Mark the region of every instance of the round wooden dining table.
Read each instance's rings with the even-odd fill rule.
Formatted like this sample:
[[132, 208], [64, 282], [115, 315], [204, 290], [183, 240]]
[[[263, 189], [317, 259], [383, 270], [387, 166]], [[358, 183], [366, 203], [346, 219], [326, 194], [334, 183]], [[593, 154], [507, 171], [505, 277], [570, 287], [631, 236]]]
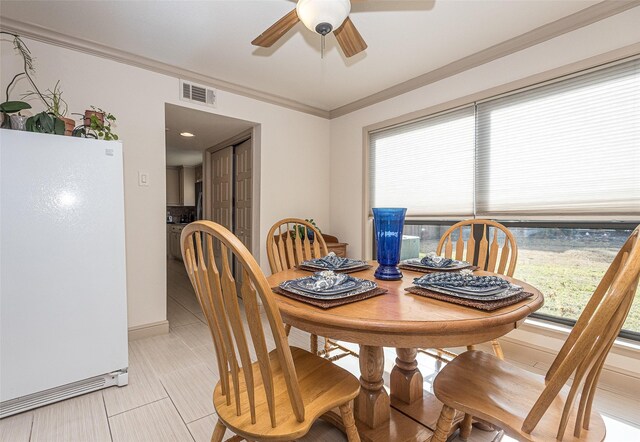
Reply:
[[[382, 441], [429, 440], [440, 412], [435, 396], [423, 390], [423, 379], [416, 360], [417, 348], [433, 348], [456, 347], [484, 343], [503, 336], [519, 326], [530, 314], [543, 306], [543, 296], [536, 288], [524, 282], [500, 275], [533, 295], [516, 304], [489, 312], [424, 297], [407, 292], [405, 288], [412, 286], [414, 279], [424, 273], [402, 269], [403, 279], [396, 281], [383, 281], [374, 279], [375, 260], [370, 268], [350, 275], [375, 281], [379, 287], [388, 290], [385, 294], [333, 308], [323, 309], [274, 293], [284, 322], [313, 334], [360, 345], [359, 358], [361, 391], [355, 402], [355, 413], [359, 431], [363, 440]], [[390, 375], [390, 397], [384, 387], [384, 347], [396, 348], [397, 359]], [[283, 281], [308, 276], [310, 272], [298, 269], [290, 269], [272, 275], [267, 279], [273, 288]], [[475, 271], [476, 275], [494, 275], [487, 272]]]

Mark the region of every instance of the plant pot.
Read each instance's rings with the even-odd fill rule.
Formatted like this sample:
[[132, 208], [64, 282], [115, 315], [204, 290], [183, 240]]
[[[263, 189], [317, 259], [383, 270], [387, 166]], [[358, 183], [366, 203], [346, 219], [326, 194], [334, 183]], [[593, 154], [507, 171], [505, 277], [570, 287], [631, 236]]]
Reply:
[[65, 126], [65, 130], [64, 135], [67, 136], [71, 136], [73, 131], [75, 127], [75, 122], [72, 118], [58, 117], [64, 122]]
[[92, 110], [85, 110], [84, 117], [84, 125], [89, 127], [91, 124], [91, 116], [94, 115], [96, 116], [102, 126], [104, 123], [104, 114], [105, 113]]
[[11, 129], [25, 131], [26, 129], [26, 122], [28, 118], [27, 116], [17, 115], [10, 115]]

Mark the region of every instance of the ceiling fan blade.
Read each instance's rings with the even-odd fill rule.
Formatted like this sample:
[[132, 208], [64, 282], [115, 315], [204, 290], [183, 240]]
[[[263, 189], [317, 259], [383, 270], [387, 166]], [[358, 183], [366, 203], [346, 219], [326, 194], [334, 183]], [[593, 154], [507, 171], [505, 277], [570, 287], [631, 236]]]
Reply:
[[295, 8], [275, 23], [250, 43], [256, 46], [266, 47], [270, 47], [300, 21]]
[[348, 16], [342, 25], [333, 32], [342, 50], [346, 57], [350, 57], [364, 51], [368, 46]]

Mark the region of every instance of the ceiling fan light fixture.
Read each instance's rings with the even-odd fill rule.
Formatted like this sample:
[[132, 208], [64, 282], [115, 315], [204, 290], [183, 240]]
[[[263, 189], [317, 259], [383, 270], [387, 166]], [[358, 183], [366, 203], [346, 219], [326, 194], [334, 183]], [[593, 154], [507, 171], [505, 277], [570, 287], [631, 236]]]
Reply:
[[299, 18], [308, 29], [321, 35], [325, 35], [341, 26], [344, 21], [350, 13], [351, 4], [349, 0], [298, 0], [296, 7], [296, 11]]

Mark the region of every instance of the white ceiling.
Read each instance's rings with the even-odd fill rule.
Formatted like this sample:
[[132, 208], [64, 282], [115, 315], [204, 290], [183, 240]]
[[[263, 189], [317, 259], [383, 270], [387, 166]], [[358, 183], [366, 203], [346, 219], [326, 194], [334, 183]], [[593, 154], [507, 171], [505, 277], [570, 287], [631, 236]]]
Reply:
[[183, 68], [218, 79], [290, 99], [325, 110], [331, 110], [420, 75], [574, 13], [597, 3], [593, 0], [378, 0], [354, 3], [351, 18], [369, 45], [367, 50], [349, 59], [344, 58], [332, 36], [328, 36], [325, 58], [320, 58], [320, 37], [298, 24], [270, 49], [256, 48], [249, 42], [295, 6], [295, 2], [287, 0], [133, 1], [2, 1], [2, 16], [47, 28], [73, 37], [91, 41]]
[[[167, 166], [194, 166], [202, 163], [203, 151], [241, 133], [255, 125], [254, 123], [238, 119], [216, 115], [211, 113], [174, 105], [165, 104], [165, 119], [166, 135], [165, 139], [167, 160]], [[191, 138], [181, 136], [180, 132], [188, 132], [196, 135]]]

